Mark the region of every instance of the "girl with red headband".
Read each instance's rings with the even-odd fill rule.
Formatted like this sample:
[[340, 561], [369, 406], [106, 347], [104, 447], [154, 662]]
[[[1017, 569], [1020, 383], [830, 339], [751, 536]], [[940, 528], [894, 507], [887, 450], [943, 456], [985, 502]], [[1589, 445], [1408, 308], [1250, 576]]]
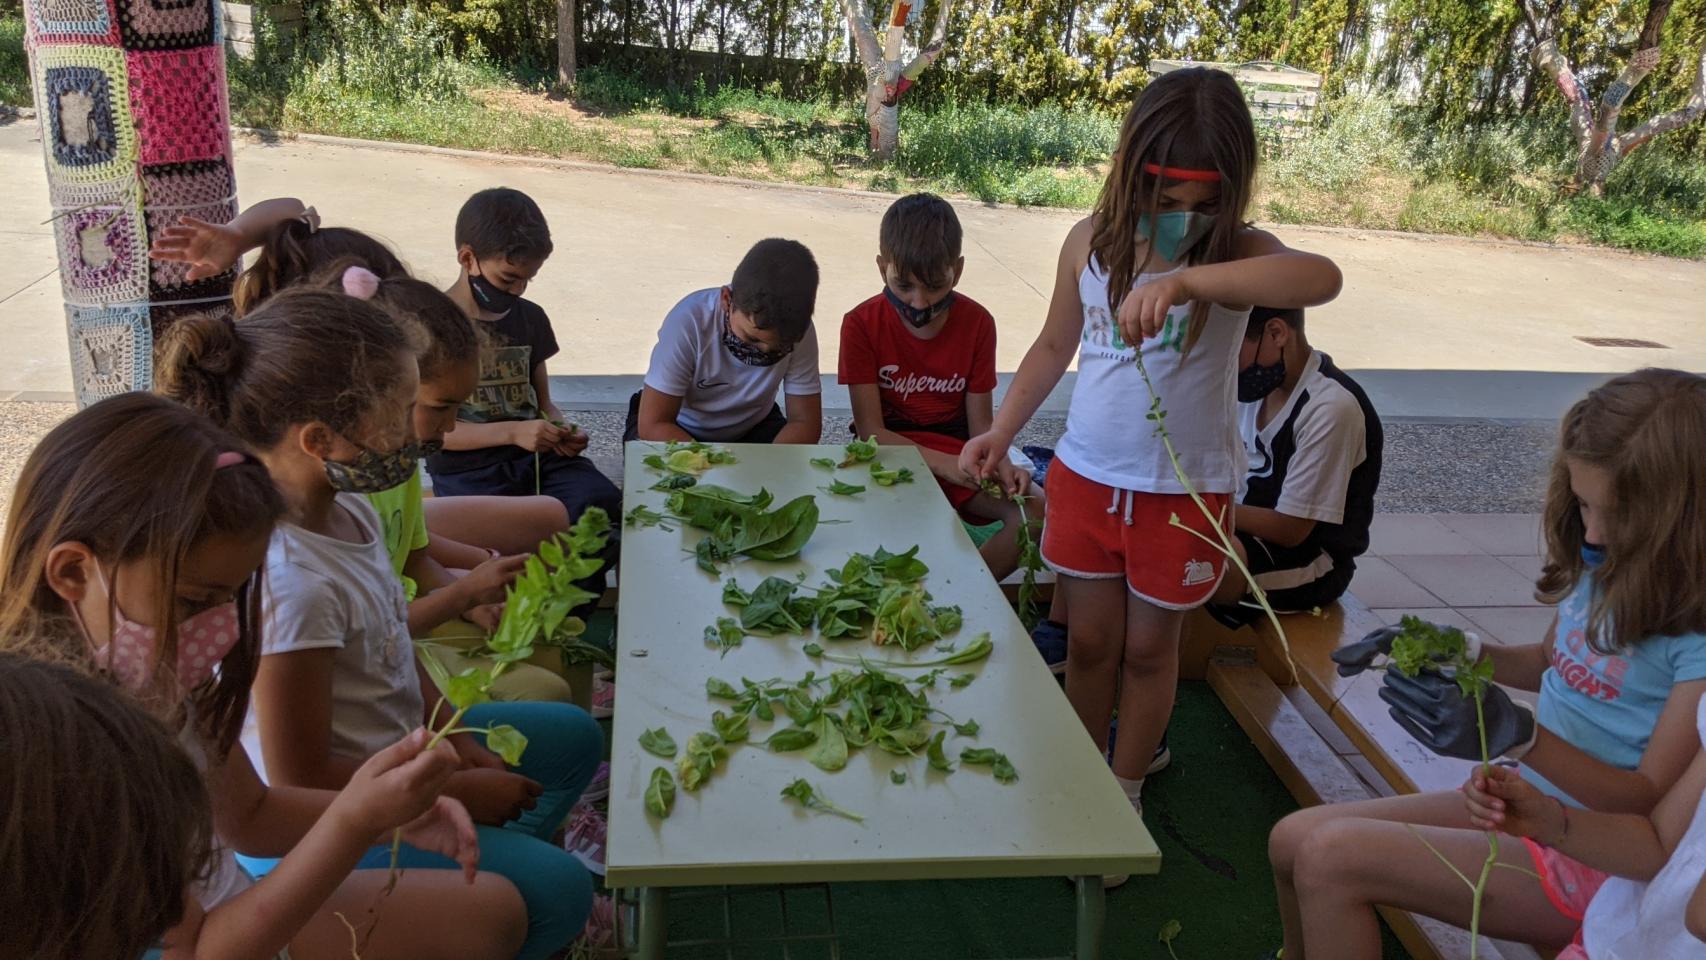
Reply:
[[[1044, 327], [1021, 365], [991, 429], [966, 444], [959, 465], [976, 478], [992, 477], [1010, 445], [1077, 355], [1080, 364], [1064, 437], [1048, 474], [1043, 557], [1058, 574], [1069, 619], [1066, 693], [1095, 741], [1106, 750], [1116, 695], [1123, 728], [1111, 764], [1134, 807], [1174, 702], [1183, 614], [1209, 600], [1225, 571], [1225, 557], [1205, 539], [1219, 541], [1187, 491], [1198, 491], [1223, 528], [1230, 530], [1232, 497], [1243, 471], [1235, 405], [1238, 350], [1251, 304], [1302, 308], [1331, 300], [1340, 289], [1340, 271], [1326, 258], [1295, 251], [1244, 221], [1254, 182], [1258, 148], [1251, 117], [1236, 82], [1223, 72], [1193, 67], [1156, 78], [1127, 115], [1103, 190], [1091, 216], [1074, 226], [1061, 251], [1053, 297]], [[1164, 410], [1177, 462], [1170, 456], [1149, 413]]]

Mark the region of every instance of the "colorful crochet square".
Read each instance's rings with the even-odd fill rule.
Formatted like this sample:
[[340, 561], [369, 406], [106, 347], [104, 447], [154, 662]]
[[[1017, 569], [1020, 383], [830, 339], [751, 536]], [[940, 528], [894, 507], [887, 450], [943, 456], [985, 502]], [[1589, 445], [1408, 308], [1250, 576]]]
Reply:
[[145, 240], [133, 199], [128, 203], [121, 196], [112, 203], [72, 210], [54, 219], [54, 228], [60, 256], [62, 286], [66, 302], [86, 306], [101, 306], [117, 303], [139, 303], [149, 298], [149, 265]]
[[85, 407], [102, 399], [135, 390], [145, 390], [151, 388], [153, 344], [147, 307], [138, 305], [98, 308], [67, 305], [67, 314], [74, 380], [79, 406]]
[[230, 157], [226, 77], [222, 52], [219, 47], [209, 46], [193, 50], [132, 51], [125, 54], [129, 64], [129, 98], [135, 123], [141, 161], [147, 165], [211, 160]]
[[123, 51], [118, 49], [83, 45], [46, 45], [35, 49], [39, 116], [45, 141], [49, 181], [90, 183], [116, 180], [132, 174], [137, 157], [137, 137], [128, 111], [129, 89]]
[[111, 0], [25, 0], [26, 33], [31, 44], [91, 43], [115, 46], [119, 44], [119, 29]]
[[115, 0], [125, 46], [132, 50], [151, 50], [178, 49], [211, 45], [214, 41], [214, 25], [218, 18], [215, 0]]
[[[237, 215], [234, 179], [230, 168], [223, 159], [212, 161], [145, 167], [142, 174], [144, 203], [150, 244], [165, 229], [186, 216], [212, 223], [227, 223]], [[150, 273], [150, 300], [176, 300], [229, 295], [235, 276], [234, 270], [216, 277], [187, 281], [188, 264], [155, 260]]]

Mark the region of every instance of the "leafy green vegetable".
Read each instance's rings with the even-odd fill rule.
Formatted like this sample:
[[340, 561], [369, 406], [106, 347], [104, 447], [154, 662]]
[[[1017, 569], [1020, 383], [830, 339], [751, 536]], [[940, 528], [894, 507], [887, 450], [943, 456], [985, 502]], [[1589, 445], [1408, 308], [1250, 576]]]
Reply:
[[694, 549], [699, 565], [709, 572], [716, 572], [719, 566], [742, 554], [760, 560], [780, 561], [796, 556], [815, 531], [820, 513], [814, 496], [801, 496], [773, 511], [763, 509], [770, 501], [768, 491], [744, 498], [747, 502], [706, 494], [704, 485], [671, 495], [669, 508], [690, 526], [709, 532]]
[[878, 450], [878, 445], [875, 435], [863, 440], [856, 439], [845, 446], [846, 457], [838, 466], [845, 468], [860, 463], [872, 461], [876, 457]]
[[920, 583], [895, 583], [884, 587], [877, 600], [874, 616], [873, 644], [880, 645], [894, 644], [909, 652], [939, 639], [946, 633], [959, 628], [962, 618], [959, 609], [950, 607], [932, 607], [929, 603], [930, 596]]
[[929, 767], [945, 773], [952, 773], [954, 768], [945, 755], [944, 749], [945, 731], [938, 730], [928, 744], [927, 755]]
[[817, 738], [809, 758], [814, 765], [828, 772], [837, 771], [845, 767], [848, 760], [848, 745], [840, 727], [831, 714], [821, 714], [812, 729]]
[[1412, 615], [1405, 615], [1400, 622], [1401, 632], [1394, 640], [1390, 657], [1392, 665], [1405, 675], [1414, 676], [1429, 665], [1452, 665], [1466, 653], [1467, 639], [1462, 631], [1454, 627], [1437, 625]]
[[1035, 599], [1037, 591], [1037, 576], [1045, 567], [1025, 507], [1030, 498], [1021, 496], [1012, 498], [1020, 513], [1020, 525], [1017, 536], [1020, 553], [1019, 562], [1022, 578], [1017, 594], [1017, 612], [1028, 633], [1034, 630], [1042, 618], [1042, 613]]
[[501, 757], [506, 764], [513, 767], [519, 764], [528, 742], [528, 738], [513, 726], [502, 724], [489, 726], [486, 731], [486, 747]]
[[907, 781], [907, 770], [898, 767], [890, 770], [890, 778], [892, 784], [899, 785], [904, 785]]
[[708, 678], [706, 682], [707, 695], [713, 698], [728, 700], [738, 700], [741, 696], [730, 684], [717, 678]]
[[728, 651], [741, 645], [746, 635], [740, 623], [732, 618], [719, 617], [714, 625], [706, 627], [704, 631], [704, 640], [706, 645], [719, 649], [725, 657]]
[[837, 467], [836, 462], [830, 458], [824, 457], [822, 458], [814, 458], [809, 461], [812, 466], [834, 471]]
[[952, 688], [959, 689], [968, 685], [976, 679], [976, 674], [972, 673], [964, 673], [954, 677], [949, 681]]
[[667, 532], [673, 532], [676, 528], [672, 523], [672, 518], [643, 504], [636, 506], [629, 511], [625, 518], [625, 527], [657, 527]]
[[832, 481], [829, 486], [821, 488], [833, 495], [842, 496], [852, 496], [866, 492], [866, 487], [846, 483], [837, 479]]
[[678, 745], [663, 726], [658, 728], [645, 730], [638, 739], [639, 745], [648, 752], [656, 756], [666, 759], [674, 759], [678, 752]]
[[716, 767], [727, 761], [727, 750], [719, 736], [714, 733], [699, 732], [694, 734], [687, 743], [685, 755], [678, 761], [677, 768], [682, 787], [693, 793], [707, 781]]
[[712, 725], [718, 736], [725, 743], [734, 743], [747, 740], [749, 736], [749, 725], [748, 716], [743, 713], [738, 713], [732, 716], [725, 715], [722, 711], [715, 711], [712, 717]]
[[802, 651], [807, 655], [813, 657], [819, 657], [823, 655], [823, 650], [822, 646], [814, 642], [806, 644], [802, 647]]
[[765, 745], [773, 752], [790, 752], [804, 749], [816, 744], [817, 734], [812, 730], [800, 727], [794, 727], [778, 731], [765, 741]]
[[1017, 778], [1016, 770], [1005, 755], [991, 748], [964, 748], [960, 754], [960, 760], [964, 765], [983, 766], [991, 766], [994, 778], [1003, 784], [1014, 782]]
[[976, 737], [980, 730], [980, 726], [976, 720], [972, 719], [961, 723], [954, 723], [954, 730], [961, 736], [968, 737]]
[[[821, 658], [832, 662], [875, 667], [902, 668], [932, 667], [969, 664], [987, 658], [994, 648], [989, 633], [980, 634], [967, 646], [947, 656], [929, 660], [909, 661], [881, 660], [868, 658], [839, 656], [825, 653]], [[963, 682], [956, 682], [954, 686], [963, 686], [971, 681], [967, 680]]]
[[800, 634], [809, 631], [814, 618], [814, 602], [810, 599], [795, 596], [799, 586], [797, 582], [772, 576], [765, 579], [750, 593], [740, 588], [734, 579], [726, 580], [723, 591], [723, 603], [741, 609], [739, 626], [747, 631], [770, 635]]
[[870, 473], [873, 481], [880, 486], [887, 487], [902, 483], [911, 483], [914, 478], [910, 468], [902, 467], [895, 470], [884, 468], [880, 461], [872, 461], [870, 465]]
[[858, 822], [863, 822], [863, 817], [838, 807], [829, 801], [812, 785], [804, 779], [796, 779], [781, 791], [781, 796], [785, 799], [793, 799], [809, 810], [836, 815]]
[[661, 819], [667, 818], [672, 811], [676, 795], [676, 781], [667, 767], [659, 766], [652, 771], [648, 785], [644, 795], [644, 802], [649, 813]]
[[700, 442], [685, 442], [671, 441], [666, 443], [661, 452], [647, 455], [642, 462], [650, 468], [671, 473], [698, 476], [716, 465], [731, 464], [738, 462], [732, 453], [723, 448]]
[[1178, 956], [1174, 950], [1172, 944], [1182, 931], [1182, 924], [1176, 919], [1170, 919], [1161, 927], [1157, 940], [1165, 945], [1172, 960], [1178, 960]]
[[689, 474], [677, 473], [669, 473], [651, 486], [650, 490], [671, 492], [695, 486], [698, 482], [696, 477]]

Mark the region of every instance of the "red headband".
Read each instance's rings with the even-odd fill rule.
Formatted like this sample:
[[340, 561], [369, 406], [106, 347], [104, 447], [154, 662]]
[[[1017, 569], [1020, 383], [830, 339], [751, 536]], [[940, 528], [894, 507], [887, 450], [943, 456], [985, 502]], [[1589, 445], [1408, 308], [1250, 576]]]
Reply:
[[1146, 163], [1143, 168], [1145, 172], [1154, 175], [1176, 180], [1208, 182], [1218, 182], [1221, 178], [1221, 174], [1216, 170], [1170, 167], [1163, 167], [1154, 163]]

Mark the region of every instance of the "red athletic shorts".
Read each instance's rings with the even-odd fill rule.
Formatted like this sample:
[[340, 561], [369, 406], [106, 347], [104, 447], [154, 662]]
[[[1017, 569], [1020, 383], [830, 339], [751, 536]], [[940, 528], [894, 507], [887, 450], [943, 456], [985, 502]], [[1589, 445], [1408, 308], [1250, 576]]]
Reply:
[[[1224, 573], [1227, 561], [1223, 553], [1192, 533], [1169, 524], [1175, 514], [1184, 525], [1218, 543], [1219, 539], [1208, 519], [1188, 495], [1123, 491], [1085, 478], [1073, 472], [1057, 457], [1049, 467], [1046, 483], [1047, 507], [1040, 549], [1046, 563], [1059, 574], [1087, 579], [1111, 579], [1123, 576], [1133, 595], [1162, 608], [1184, 610], [1201, 606], [1212, 597]], [[1203, 500], [1222, 523], [1230, 523], [1229, 498], [1226, 494], [1202, 494]]]

